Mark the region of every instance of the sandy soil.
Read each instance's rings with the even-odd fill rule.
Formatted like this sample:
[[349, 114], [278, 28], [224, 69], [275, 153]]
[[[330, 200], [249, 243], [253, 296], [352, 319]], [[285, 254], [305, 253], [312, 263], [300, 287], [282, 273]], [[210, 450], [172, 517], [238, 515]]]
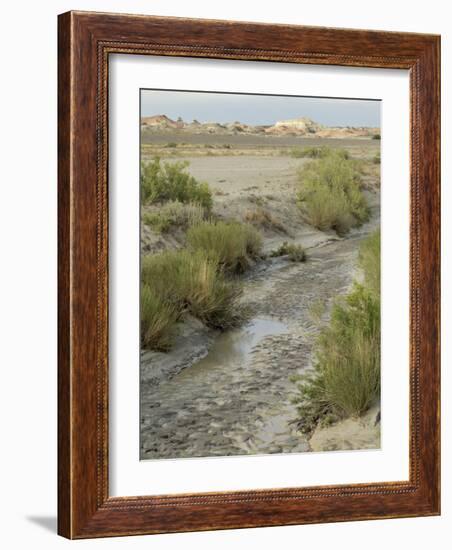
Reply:
[[323, 451], [349, 450], [358, 449], [375, 449], [380, 447], [380, 408], [378, 403], [369, 409], [361, 418], [348, 418], [340, 421], [328, 427], [317, 428], [312, 435], [309, 442], [312, 451], [318, 452]]

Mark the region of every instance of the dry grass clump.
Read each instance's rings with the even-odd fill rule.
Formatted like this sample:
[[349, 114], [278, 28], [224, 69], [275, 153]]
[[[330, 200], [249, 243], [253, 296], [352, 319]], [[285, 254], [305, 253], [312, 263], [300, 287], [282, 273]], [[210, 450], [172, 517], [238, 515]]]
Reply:
[[280, 220], [273, 216], [269, 211], [259, 207], [252, 210], [246, 210], [243, 216], [244, 221], [247, 223], [268, 229], [276, 230], [287, 234], [287, 230]]
[[165, 204], [151, 219], [149, 211], [145, 222], [163, 231], [173, 224], [188, 227], [187, 236], [187, 248], [145, 256], [142, 261], [141, 278], [141, 339], [143, 348], [165, 351], [170, 348], [176, 323], [186, 311], [210, 327], [222, 330], [239, 324], [246, 315], [244, 307], [240, 304], [241, 286], [236, 281], [229, 279], [228, 275], [245, 271], [260, 254], [262, 240], [258, 231], [252, 225], [235, 222], [220, 222], [204, 221], [205, 210], [204, 206], [174, 202]]
[[202, 321], [210, 327], [222, 330], [236, 325], [243, 319], [244, 311], [239, 302], [242, 290], [238, 283], [227, 280], [220, 267], [218, 261], [204, 251], [183, 250], [169, 251], [154, 255], [145, 256], [142, 263], [141, 276], [141, 339], [143, 348], [165, 351], [170, 348], [175, 324], [184, 312], [188, 312]]
[[238, 222], [229, 222], [217, 221], [219, 222], [206, 221], [190, 228], [187, 233], [187, 242], [189, 247], [195, 250], [200, 250], [206, 253], [210, 258], [214, 258], [225, 272], [230, 273], [244, 273], [260, 255], [262, 244], [262, 238], [259, 232], [251, 225]]
[[359, 264], [363, 272], [366, 286], [372, 291], [375, 296], [380, 296], [381, 273], [380, 258], [381, 238], [380, 231], [376, 231], [368, 237], [362, 242], [359, 252]]
[[329, 325], [322, 329], [317, 341], [316, 358], [313, 373], [299, 378], [298, 395], [295, 400], [299, 415], [299, 429], [305, 433], [311, 433], [319, 423], [324, 424], [345, 417], [362, 415], [379, 396], [380, 392], [380, 300], [379, 285], [380, 257], [379, 232], [368, 238], [361, 247], [360, 260], [365, 276], [363, 284], [355, 283], [353, 289], [346, 297], [337, 301], [333, 306]]
[[151, 211], [145, 211], [142, 215], [142, 221], [153, 229], [159, 233], [164, 233], [175, 227], [186, 229], [203, 221], [207, 215], [207, 211], [201, 204], [193, 203], [183, 203], [179, 201], [169, 201]]
[[350, 157], [350, 156], [347, 150], [341, 148], [333, 149], [327, 146], [310, 146], [312, 147], [296, 148], [290, 150], [290, 156], [294, 158], [305, 158], [318, 159], [325, 158], [333, 154], [339, 156], [347, 161]]
[[167, 351], [171, 346], [171, 337], [174, 326], [181, 312], [172, 303], [166, 302], [160, 297], [152, 291], [150, 286], [142, 284], [141, 288], [140, 305], [140, 323], [142, 347], [146, 349], [152, 349], [158, 351]]
[[340, 235], [346, 234], [350, 228], [361, 224], [369, 218], [369, 208], [361, 189], [361, 176], [355, 162], [346, 158], [334, 149], [328, 155], [321, 159], [312, 161], [301, 168], [298, 174], [299, 180], [299, 185], [297, 197], [299, 206], [308, 222], [322, 231], [330, 229], [334, 229]]
[[289, 243], [286, 241], [275, 250], [270, 253], [270, 257], [274, 257], [287, 256], [290, 261], [295, 262], [302, 262], [306, 260], [306, 254], [305, 250], [301, 245], [293, 243]]

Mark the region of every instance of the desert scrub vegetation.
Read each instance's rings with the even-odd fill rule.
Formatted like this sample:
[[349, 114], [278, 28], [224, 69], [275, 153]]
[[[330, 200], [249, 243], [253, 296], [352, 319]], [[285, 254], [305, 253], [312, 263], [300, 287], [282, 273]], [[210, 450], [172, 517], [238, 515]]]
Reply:
[[298, 428], [304, 433], [310, 434], [318, 424], [325, 425], [345, 417], [362, 415], [379, 398], [380, 390], [380, 303], [379, 282], [380, 258], [379, 232], [370, 236], [361, 246], [359, 261], [364, 273], [364, 280], [362, 284], [355, 283], [348, 295], [333, 304], [329, 324], [321, 329], [316, 345], [314, 368], [312, 372], [298, 378], [298, 394], [294, 401], [297, 406], [299, 418]]
[[141, 164], [141, 198], [143, 204], [163, 203], [169, 201], [178, 201], [182, 203], [197, 203], [209, 211], [212, 206], [212, 194], [208, 184], [204, 182], [200, 182], [187, 171], [190, 162], [185, 161], [169, 162], [162, 163], [159, 157], [155, 157], [151, 162]]
[[275, 250], [270, 253], [270, 257], [274, 257], [287, 256], [290, 261], [295, 262], [302, 262], [306, 260], [306, 254], [304, 249], [301, 245], [293, 243], [289, 243], [285, 241]]
[[208, 214], [207, 210], [201, 204], [193, 203], [183, 203], [179, 201], [170, 201], [159, 206], [154, 210], [142, 212], [142, 219], [143, 223], [149, 226], [158, 233], [164, 233], [175, 227], [179, 227], [186, 230], [190, 227], [199, 223], [205, 219]]
[[141, 286], [140, 309], [140, 326], [142, 347], [146, 349], [152, 349], [158, 351], [166, 351], [170, 349], [173, 328], [180, 315], [180, 311], [171, 303], [166, 302], [160, 297], [152, 291], [150, 286], [143, 284]]
[[332, 155], [336, 155], [347, 160], [350, 156], [347, 150], [340, 148], [336, 149], [332, 149], [327, 146], [313, 146], [309, 147], [299, 148], [294, 148], [290, 150], [290, 156], [294, 158], [307, 158], [316, 159], [325, 158]]
[[141, 274], [141, 339], [144, 348], [165, 351], [170, 348], [175, 324], [186, 311], [199, 319], [209, 327], [222, 330], [235, 326], [241, 322], [244, 316], [244, 308], [238, 303], [242, 292], [240, 284], [227, 279], [217, 260], [201, 250], [183, 250], [168, 251], [158, 254], [145, 256], [142, 261]]
[[206, 221], [190, 228], [187, 232], [187, 243], [188, 247], [196, 251], [203, 251], [209, 258], [213, 258], [219, 265], [224, 272], [231, 274], [243, 273], [252, 265], [253, 261], [260, 257], [262, 246], [262, 238], [259, 232], [251, 225], [238, 222], [212, 221]]
[[309, 223], [321, 230], [333, 229], [340, 235], [344, 235], [353, 227], [361, 224], [369, 218], [369, 208], [365, 197], [362, 192], [361, 174], [355, 161], [344, 157], [338, 150], [331, 150], [327, 156], [311, 161], [301, 168], [298, 173], [299, 183], [297, 198], [298, 204], [304, 216]]
[[261, 207], [256, 207], [258, 208], [246, 210], [243, 216], [245, 222], [253, 225], [267, 229], [271, 229], [279, 231], [284, 233], [288, 233], [286, 228], [279, 219], [274, 216], [267, 210]]
[[359, 264], [362, 270], [365, 284], [372, 292], [376, 296], [380, 296], [381, 269], [380, 262], [380, 254], [381, 240], [380, 231], [376, 231], [364, 240], [360, 247], [359, 254]]

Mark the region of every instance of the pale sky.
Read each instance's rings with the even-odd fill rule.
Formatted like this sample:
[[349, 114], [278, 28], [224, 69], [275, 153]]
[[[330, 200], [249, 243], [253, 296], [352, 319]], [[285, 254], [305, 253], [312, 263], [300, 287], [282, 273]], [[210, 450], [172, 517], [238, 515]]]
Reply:
[[215, 122], [224, 123], [236, 121], [254, 125], [270, 125], [280, 120], [303, 117], [308, 117], [321, 124], [328, 126], [358, 126], [379, 127], [381, 102], [377, 100], [355, 99], [320, 98], [289, 96], [254, 95], [204, 92], [194, 92], [155, 90], [143, 90], [141, 92], [141, 116], [149, 116], [164, 114], [172, 119], [176, 119], [180, 116], [184, 121], [189, 122], [196, 118], [199, 122]]

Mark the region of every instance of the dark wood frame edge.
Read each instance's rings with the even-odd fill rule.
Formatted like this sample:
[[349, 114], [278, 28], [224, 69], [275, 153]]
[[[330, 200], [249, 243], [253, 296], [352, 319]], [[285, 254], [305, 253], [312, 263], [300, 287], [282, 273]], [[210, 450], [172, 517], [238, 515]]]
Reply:
[[[58, 234], [58, 425], [58, 532], [65, 537], [77, 538], [355, 520], [440, 514], [439, 418], [439, 210], [440, 206], [439, 87], [440, 37], [432, 35], [337, 29], [80, 12], [69, 12], [59, 16], [58, 107]], [[409, 69], [411, 105], [410, 354], [410, 480], [406, 482], [183, 495], [109, 498], [108, 493], [108, 110], [108, 58], [113, 53], [201, 57]]]

